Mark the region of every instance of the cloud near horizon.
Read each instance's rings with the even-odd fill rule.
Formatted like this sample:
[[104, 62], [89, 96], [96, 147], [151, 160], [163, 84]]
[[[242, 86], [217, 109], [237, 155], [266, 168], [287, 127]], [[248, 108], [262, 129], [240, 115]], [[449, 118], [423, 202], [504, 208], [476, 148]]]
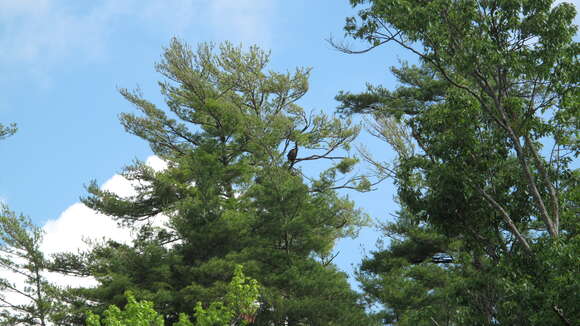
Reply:
[[[109, 216], [101, 214], [91, 209], [79, 201], [63, 211], [57, 219], [53, 220], [48, 220], [43, 227], [45, 234], [41, 248], [45, 254], [51, 254], [59, 252], [76, 252], [77, 249], [88, 249], [85, 239], [90, 240], [99, 240], [105, 238], [117, 241], [123, 243], [129, 243], [132, 238], [130, 229], [119, 227], [115, 221]], [[116, 174], [106, 181], [101, 187], [101, 189], [110, 191], [122, 197], [128, 197], [136, 194], [135, 189], [129, 180], [118, 174]], [[156, 156], [151, 156], [144, 162], [156, 171], [164, 170], [168, 164]]]
[[[42, 228], [45, 233], [40, 248], [46, 256], [62, 252], [70, 252], [75, 253], [81, 250], [87, 250], [91, 247], [87, 244], [87, 240], [98, 241], [110, 239], [122, 243], [129, 244], [134, 237], [130, 229], [118, 226], [112, 217], [98, 213], [78, 201], [63, 211], [57, 219], [47, 221]], [[46, 273], [45, 275], [48, 281], [59, 286], [81, 286], [88, 287], [97, 285], [95, 278], [90, 277], [76, 277], [53, 273]], [[136, 194], [135, 190], [130, 181], [118, 174], [113, 176], [102, 185], [100, 189], [111, 191], [122, 197], [126, 197]], [[156, 156], [151, 156], [144, 162], [156, 171], [160, 171], [166, 169], [168, 164]], [[24, 284], [24, 277], [11, 272], [0, 269], [0, 277], [5, 278], [16, 284]], [[153, 224], [161, 227], [167, 219], [160, 215]], [[14, 298], [13, 303], [23, 303], [27, 302], [24, 297]]]
[[[97, 240], [110, 239], [122, 243], [130, 243], [133, 237], [130, 229], [119, 227], [111, 217], [99, 213], [78, 202], [64, 210], [57, 219], [47, 221], [42, 228], [45, 233], [40, 248], [46, 256], [61, 252], [71, 252], [75, 253], [80, 250], [86, 250], [90, 248], [85, 240]], [[64, 275], [56, 273], [45, 273], [44, 275], [48, 281], [54, 284], [65, 287], [69, 286], [74, 287], [80, 286], [89, 287], [98, 285], [93, 277], [77, 277]], [[100, 189], [111, 191], [122, 197], [126, 197], [136, 194], [135, 190], [130, 181], [120, 175], [116, 174], [105, 182]], [[21, 284], [22, 289], [25, 285], [25, 277], [11, 271], [0, 269], [0, 278], [4, 278], [17, 285]], [[156, 171], [160, 171], [166, 169], [168, 164], [156, 156], [151, 156], [144, 162]], [[26, 297], [12, 293], [6, 293], [11, 295], [10, 300], [11, 304], [24, 304], [29, 301]], [[153, 224], [161, 226], [165, 220], [162, 216]]]

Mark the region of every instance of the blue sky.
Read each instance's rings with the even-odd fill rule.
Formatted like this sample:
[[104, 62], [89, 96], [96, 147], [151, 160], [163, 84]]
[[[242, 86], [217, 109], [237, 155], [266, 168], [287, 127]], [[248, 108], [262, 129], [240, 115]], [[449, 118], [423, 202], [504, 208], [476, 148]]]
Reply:
[[[292, 70], [297, 66], [313, 67], [310, 92], [299, 103], [305, 108], [333, 112], [337, 105], [334, 97], [340, 90], [361, 91], [368, 82], [393, 88], [395, 84], [388, 68], [403, 60], [415, 61], [414, 57], [394, 46], [386, 46], [362, 55], [348, 55], [337, 52], [324, 40], [330, 36], [342, 40], [345, 17], [355, 15], [347, 0], [289, 1], [255, 0], [112, 0], [90, 1], [58, 0], [0, 0], [0, 123], [17, 122], [19, 130], [16, 135], [0, 143], [0, 198], [14, 210], [28, 215], [40, 226], [51, 220], [54, 227], [60, 219], [58, 238], [64, 244], [94, 216], [79, 207], [79, 197], [85, 195], [84, 185], [93, 179], [102, 184], [108, 182], [110, 187], [125, 187], [113, 176], [134, 159], [146, 160], [152, 153], [144, 141], [125, 132], [117, 119], [119, 113], [135, 110], [117, 93], [117, 87], [140, 87], [147, 98], [158, 104], [162, 103], [156, 82], [161, 78], [154, 70], [154, 66], [171, 37], [176, 36], [192, 45], [205, 41], [219, 42], [225, 40], [246, 45], [255, 44], [272, 51], [271, 68], [278, 71]], [[385, 221], [396, 208], [393, 199], [393, 186], [386, 181], [374, 192], [365, 194], [349, 193], [352, 199], [375, 219]], [[335, 261], [344, 271], [352, 272], [352, 265], [360, 262], [364, 248], [367, 252], [375, 247], [377, 232], [366, 228], [356, 240], [342, 240], [337, 247], [341, 252]], [[392, 154], [387, 146], [364, 134], [358, 141], [364, 143], [379, 159], [388, 160]], [[101, 223], [103, 229], [110, 224]]]

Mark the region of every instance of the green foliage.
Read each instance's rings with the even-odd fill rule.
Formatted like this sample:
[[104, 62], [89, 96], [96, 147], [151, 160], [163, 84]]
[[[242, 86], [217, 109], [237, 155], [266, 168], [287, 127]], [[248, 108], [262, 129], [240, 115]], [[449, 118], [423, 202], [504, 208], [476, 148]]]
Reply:
[[101, 319], [98, 315], [89, 312], [87, 317], [86, 324], [88, 326], [164, 326], [164, 319], [153, 309], [154, 304], [152, 302], [144, 301], [137, 302], [135, 298], [131, 292], [127, 292], [126, 295], [128, 302], [123, 311], [116, 306], [112, 305], [103, 313], [105, 318]]
[[571, 163], [577, 155], [578, 120], [578, 111], [579, 45], [572, 38], [578, 28], [571, 23], [576, 9], [566, 2], [552, 7], [552, 1], [426, 1], [389, 0], [385, 1], [351, 0], [352, 5], [362, 7], [357, 18], [348, 18], [345, 28], [350, 36], [368, 41], [371, 48], [391, 41], [420, 56], [420, 67], [406, 65], [391, 69], [402, 85], [393, 91], [372, 85], [362, 94], [339, 93], [341, 114], [364, 113], [375, 121], [373, 133], [393, 146], [399, 157], [389, 166], [371, 160], [381, 173], [394, 177], [401, 207], [397, 221], [383, 226], [384, 234], [394, 239], [388, 247], [374, 252], [363, 262], [359, 276], [365, 290], [371, 298], [385, 305], [384, 321], [399, 325], [476, 325], [503, 324], [507, 325], [570, 324], [580, 318], [579, 308], [569, 304], [576, 301], [568, 292], [577, 293], [578, 281], [571, 278], [580, 266], [569, 259], [568, 252], [577, 249], [577, 214], [578, 172]]
[[228, 325], [233, 317], [232, 311], [224, 306], [222, 302], [214, 302], [205, 310], [202, 305], [199, 301], [195, 308], [195, 317], [197, 322], [196, 324], [200, 326], [207, 326]]
[[[75, 289], [75, 294], [97, 303], [91, 310], [100, 314], [110, 304], [121, 306], [125, 301], [123, 293], [131, 289], [137, 298], [151, 301], [168, 324], [177, 323], [181, 312], [191, 316], [196, 302], [217, 302], [213, 307], [205, 308], [204, 317], [220, 316], [231, 303], [223, 299], [227, 289], [226, 281], [235, 265], [243, 264], [251, 277], [259, 281], [263, 288], [262, 305], [255, 322], [260, 325], [274, 323], [355, 325], [366, 324], [368, 320], [358, 294], [351, 290], [345, 275], [324, 259], [330, 255], [336, 241], [342, 237], [353, 236], [368, 219], [348, 198], [339, 196], [335, 190], [342, 188], [369, 189], [370, 180], [350, 172], [357, 160], [348, 154], [350, 144], [360, 129], [348, 119], [308, 112], [295, 103], [307, 92], [309, 70], [301, 68], [283, 74], [266, 70], [269, 54], [252, 46], [247, 52], [228, 43], [215, 47], [202, 43], [195, 52], [179, 41], [173, 40], [156, 68], [167, 80], [159, 84], [169, 110], [164, 110], [143, 98], [139, 91], [120, 90], [124, 97], [136, 106], [140, 114], [127, 113], [120, 116], [127, 131], [147, 140], [155, 153], [169, 164], [166, 170], [156, 172], [139, 161], [125, 168], [123, 175], [137, 185], [137, 195], [126, 198], [101, 190], [95, 182], [88, 186], [89, 196], [82, 202], [99, 212], [115, 217], [119, 223], [135, 229], [138, 238], [130, 246], [104, 241], [83, 256], [60, 256], [58, 260], [65, 270], [87, 273], [98, 279], [99, 285], [93, 289]], [[298, 157], [292, 165], [286, 160], [287, 151], [295, 146], [299, 146]], [[152, 226], [157, 219], [165, 219], [164, 226]], [[334, 165], [311, 164], [315, 162], [340, 162]]]
[[[39, 325], [44, 326], [51, 322], [58, 324], [62, 319], [61, 311], [62, 306], [57, 302], [61, 290], [48, 282], [45, 277], [45, 273], [49, 270], [49, 263], [39, 248], [43, 234], [42, 229], [34, 225], [29, 218], [23, 215], [18, 215], [12, 211], [4, 204], [0, 202], [0, 271], [1, 275], [0, 280], [0, 325]], [[16, 125], [12, 124], [6, 127], [0, 124], [0, 140], [16, 133]]]
[[233, 323], [241, 325], [246, 325], [250, 321], [246, 318], [253, 318], [259, 307], [259, 301], [260, 287], [257, 281], [244, 276], [241, 265], [237, 265], [232, 280], [227, 287], [227, 291], [224, 302], [218, 301], [212, 302], [205, 310], [201, 302], [196, 303], [195, 314], [196, 326], [227, 326]]
[[0, 140], [10, 136], [14, 134], [17, 130], [16, 126], [13, 122], [11, 125], [5, 126], [1, 124], [0, 125]]
[[235, 315], [242, 315], [251, 316], [255, 314], [259, 305], [258, 302], [260, 287], [257, 281], [244, 276], [241, 265], [237, 265], [234, 272], [234, 276], [227, 289], [227, 294], [225, 300], [227, 306], [234, 311]]
[[[186, 314], [180, 312], [179, 319], [174, 326], [216, 326], [247, 325], [248, 321], [247, 317], [254, 316], [259, 306], [258, 302], [260, 287], [256, 280], [245, 277], [241, 265], [237, 265], [232, 279], [227, 288], [225, 303], [220, 301], [214, 301], [205, 309], [200, 301], [195, 305], [195, 324], [192, 324]], [[88, 311], [86, 322], [86, 326], [164, 326], [164, 317], [154, 310], [154, 303], [149, 301], [137, 301], [131, 292], [127, 291], [125, 295], [128, 302], [123, 311], [114, 305], [110, 305], [103, 313], [104, 317], [102, 321], [99, 315]]]
[[[552, 240], [537, 215], [521, 165], [504, 133], [487, 118], [478, 103], [454, 89], [441, 89], [441, 93], [423, 99], [429, 101], [439, 98], [424, 109], [415, 109], [413, 114], [402, 114], [399, 130], [409, 130], [395, 135], [382, 129], [382, 134], [399, 154], [392, 170], [398, 189], [402, 209], [396, 222], [383, 226], [383, 233], [393, 239], [388, 247], [375, 252], [364, 260], [359, 276], [367, 295], [388, 307], [382, 314], [385, 322], [400, 325], [424, 325], [452, 323], [462, 325], [487, 324], [492, 323], [529, 325], [558, 323], [561, 318], [573, 320], [578, 317], [578, 309], [568, 303], [577, 301], [569, 296], [580, 283], [571, 278], [580, 267], [577, 261], [570, 261], [567, 253], [577, 247], [577, 222], [570, 222], [577, 203], [577, 172], [570, 171], [566, 160], [552, 161], [563, 172], [553, 177], [561, 182], [560, 237]], [[528, 251], [517, 237], [510, 235], [514, 230], [509, 224], [510, 220], [532, 245]], [[481, 189], [503, 208], [509, 220], [493, 207], [482, 194]], [[372, 112], [380, 128], [389, 126], [376, 117], [391, 117], [391, 111]], [[404, 80], [410, 80], [419, 68], [409, 67], [398, 72], [410, 74]], [[411, 94], [402, 87], [397, 92], [403, 94]], [[562, 318], [555, 311], [555, 306], [562, 312]], [[539, 178], [541, 172], [536, 170], [534, 178]], [[391, 99], [398, 104], [397, 97]]]
[[58, 302], [59, 289], [45, 280], [45, 274], [48, 270], [48, 262], [39, 248], [43, 233], [42, 229], [32, 224], [28, 217], [16, 214], [8, 209], [4, 204], [0, 208], [0, 271], [7, 272], [12, 276], [0, 276], [0, 321], [0, 325], [46, 325], [50, 322], [59, 322], [59, 312], [61, 307]]

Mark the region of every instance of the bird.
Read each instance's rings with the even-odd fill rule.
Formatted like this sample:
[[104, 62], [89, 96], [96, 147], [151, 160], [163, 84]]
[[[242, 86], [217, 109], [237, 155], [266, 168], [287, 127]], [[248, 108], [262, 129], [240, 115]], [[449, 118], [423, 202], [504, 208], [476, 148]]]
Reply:
[[295, 143], [295, 147], [288, 152], [287, 156], [288, 160], [290, 163], [290, 167], [291, 169], [296, 160], [297, 155], [298, 151], [298, 147], [297, 143]]

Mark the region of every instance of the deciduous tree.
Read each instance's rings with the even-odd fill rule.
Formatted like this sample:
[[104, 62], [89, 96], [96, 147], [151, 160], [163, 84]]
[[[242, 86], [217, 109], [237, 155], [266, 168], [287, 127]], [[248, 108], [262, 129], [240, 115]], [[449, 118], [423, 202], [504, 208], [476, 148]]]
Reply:
[[[358, 17], [347, 19], [347, 34], [370, 42], [369, 50], [391, 41], [419, 56], [422, 66], [405, 66], [392, 69], [402, 85], [394, 91], [372, 85], [362, 94], [340, 93], [343, 113], [368, 113], [375, 124], [371, 130], [392, 145], [399, 155], [393, 165], [385, 166], [371, 160], [382, 172], [395, 178], [401, 204], [401, 214], [397, 222], [384, 226], [385, 233], [395, 238], [390, 247], [376, 252], [363, 263], [361, 276], [372, 296], [386, 304], [388, 317], [400, 324], [514, 324], [525, 325], [569, 323], [580, 318], [578, 308], [568, 303], [578, 301], [568, 290], [580, 285], [569, 277], [580, 270], [578, 262], [572, 262], [566, 253], [578, 249], [577, 207], [578, 173], [571, 163], [578, 154], [578, 43], [572, 40], [577, 28], [571, 23], [576, 11], [572, 5], [564, 3], [554, 6], [552, 1], [352, 1], [352, 5], [362, 7]], [[566, 290], [556, 290], [553, 285], [568, 281]], [[388, 282], [401, 282], [396, 289], [389, 288]], [[440, 261], [441, 254], [450, 261]], [[343, 47], [344, 52], [357, 52]]]

